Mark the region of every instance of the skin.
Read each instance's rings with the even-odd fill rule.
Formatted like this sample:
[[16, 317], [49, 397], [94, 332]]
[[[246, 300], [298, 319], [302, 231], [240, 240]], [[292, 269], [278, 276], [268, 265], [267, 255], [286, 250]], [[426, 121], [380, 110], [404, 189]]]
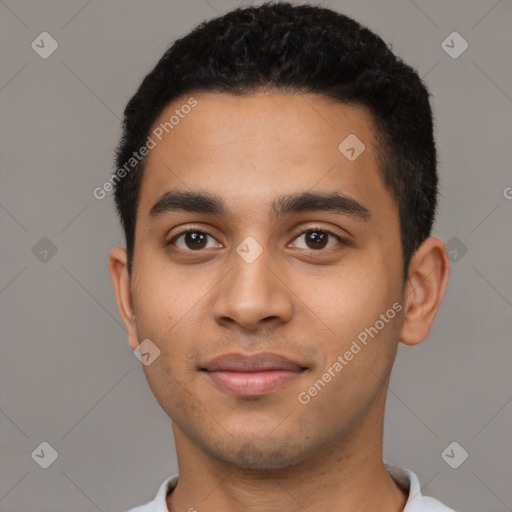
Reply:
[[[138, 206], [132, 279], [128, 275], [125, 249], [112, 249], [109, 264], [118, 306], [133, 349], [148, 338], [160, 349], [160, 356], [143, 370], [154, 395], [172, 421], [179, 466], [179, 483], [167, 499], [168, 510], [282, 512], [323, 510], [327, 512], [370, 511], [397, 512], [403, 510], [406, 498], [385, 470], [382, 459], [383, 420], [387, 386], [399, 342], [414, 346], [426, 338], [442, 301], [449, 276], [449, 261], [442, 240], [430, 237], [417, 249], [404, 282], [397, 204], [379, 174], [372, 116], [364, 107], [342, 104], [319, 95], [284, 94], [273, 90], [242, 96], [208, 93], [193, 94], [199, 104], [149, 153]], [[261, 397], [239, 397], [219, 390], [199, 368], [215, 356], [233, 352], [252, 354], [264, 351], [280, 354], [309, 368], [290, 382]], [[365, 206], [371, 212], [368, 221], [348, 214], [320, 211], [294, 213], [277, 220], [269, 215], [270, 203], [279, 196], [307, 191], [345, 194]], [[171, 190], [210, 192], [225, 202], [227, 216], [179, 211], [152, 218], [148, 212], [162, 194]], [[403, 308], [307, 405], [298, 402], [298, 393], [308, 390], [349, 347], [358, 334], [375, 323], [397, 301]], [[349, 161], [337, 148], [349, 134], [356, 134], [367, 148], [355, 161]], [[167, 247], [165, 243], [189, 227], [199, 227], [211, 235], [200, 250], [183, 236]], [[235, 250], [248, 235], [255, 239], [264, 252], [249, 264]], [[324, 248], [316, 248], [305, 230], [329, 230], [348, 242], [329, 237]], [[154, 126], [166, 121], [189, 97], [183, 97], [166, 107]]]

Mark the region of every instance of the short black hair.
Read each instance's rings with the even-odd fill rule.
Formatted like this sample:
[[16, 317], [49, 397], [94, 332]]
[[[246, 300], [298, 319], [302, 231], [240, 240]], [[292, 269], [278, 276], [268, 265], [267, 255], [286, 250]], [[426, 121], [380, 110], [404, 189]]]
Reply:
[[[287, 2], [268, 2], [260, 6], [240, 8], [200, 24], [192, 32], [178, 40], [167, 50], [127, 104], [124, 113], [122, 136], [116, 151], [116, 169], [120, 170], [145, 143], [155, 122], [163, 110], [177, 97], [194, 92], [222, 92], [237, 95], [249, 94], [259, 90], [273, 88], [294, 93], [316, 93], [344, 103], [365, 106], [372, 115], [377, 132], [379, 169], [398, 206], [405, 281], [411, 257], [422, 242], [429, 237], [436, 212], [438, 187], [436, 150], [433, 132], [433, 122], [428, 90], [417, 73], [394, 54], [381, 38], [349, 17], [326, 8], [306, 4], [294, 5]], [[137, 209], [145, 160], [141, 159], [122, 179], [117, 179], [115, 185], [115, 203], [125, 235], [129, 275], [132, 269]]]

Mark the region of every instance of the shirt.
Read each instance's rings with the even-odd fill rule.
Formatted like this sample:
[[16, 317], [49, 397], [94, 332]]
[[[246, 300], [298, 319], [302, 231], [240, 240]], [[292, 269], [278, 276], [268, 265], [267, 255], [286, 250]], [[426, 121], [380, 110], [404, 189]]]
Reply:
[[[406, 494], [408, 498], [403, 512], [455, 512], [454, 510], [444, 505], [439, 501], [433, 498], [422, 495], [418, 478], [415, 473], [406, 468], [385, 464], [385, 468], [396, 483]], [[176, 487], [178, 480], [178, 473], [164, 480], [155, 497], [152, 501], [140, 506], [131, 509], [126, 512], [169, 512], [167, 507], [166, 500], [167, 494]]]

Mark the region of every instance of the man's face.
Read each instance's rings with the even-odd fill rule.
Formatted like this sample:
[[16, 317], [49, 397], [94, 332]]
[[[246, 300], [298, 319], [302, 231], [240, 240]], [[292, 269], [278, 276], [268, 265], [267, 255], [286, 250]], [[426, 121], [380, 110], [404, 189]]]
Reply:
[[[402, 258], [397, 207], [378, 170], [372, 118], [365, 108], [341, 104], [321, 96], [275, 93], [240, 96], [204, 93], [193, 95], [198, 104], [166, 133], [148, 155], [137, 214], [132, 286], [132, 297], [138, 339], [131, 338], [132, 349], [147, 338], [159, 348], [160, 356], [144, 368], [150, 387], [177, 430], [210, 456], [233, 465], [276, 468], [304, 460], [319, 450], [345, 438], [377, 408], [381, 408], [398, 341], [402, 317], [392, 306], [402, 302]], [[271, 374], [283, 383], [264, 386], [253, 376], [205, 371], [212, 359], [225, 354], [255, 355], [265, 352], [284, 356], [302, 369]], [[199, 201], [188, 201], [189, 211], [162, 204], [151, 214], [152, 207], [168, 192], [215, 195], [224, 211], [210, 214]], [[340, 195], [339, 208], [326, 209], [327, 201], [300, 208], [300, 201], [283, 201], [284, 197], [303, 194]], [[188, 101], [188, 96], [165, 108], [153, 128], [165, 122]], [[353, 137], [339, 149], [340, 143], [353, 133], [366, 146], [361, 155]], [[378, 421], [364, 432], [379, 432]], [[207, 232], [178, 236], [189, 229]], [[343, 356], [352, 349], [353, 358]]]

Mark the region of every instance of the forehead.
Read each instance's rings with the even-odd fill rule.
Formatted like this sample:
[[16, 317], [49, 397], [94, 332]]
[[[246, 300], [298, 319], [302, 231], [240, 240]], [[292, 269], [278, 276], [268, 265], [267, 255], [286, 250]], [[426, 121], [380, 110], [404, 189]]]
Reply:
[[181, 97], [165, 108], [153, 126], [150, 135], [154, 145], [147, 157], [140, 195], [138, 216], [147, 216], [153, 204], [165, 192], [175, 189], [192, 191], [199, 188], [223, 197], [228, 205], [254, 211], [260, 210], [268, 197], [269, 205], [275, 197], [314, 189], [334, 190], [364, 202], [389, 202], [390, 196], [382, 181], [378, 168], [374, 121], [368, 110], [361, 106], [344, 104], [317, 94], [290, 94], [273, 91], [239, 96], [222, 93], [199, 93]]

